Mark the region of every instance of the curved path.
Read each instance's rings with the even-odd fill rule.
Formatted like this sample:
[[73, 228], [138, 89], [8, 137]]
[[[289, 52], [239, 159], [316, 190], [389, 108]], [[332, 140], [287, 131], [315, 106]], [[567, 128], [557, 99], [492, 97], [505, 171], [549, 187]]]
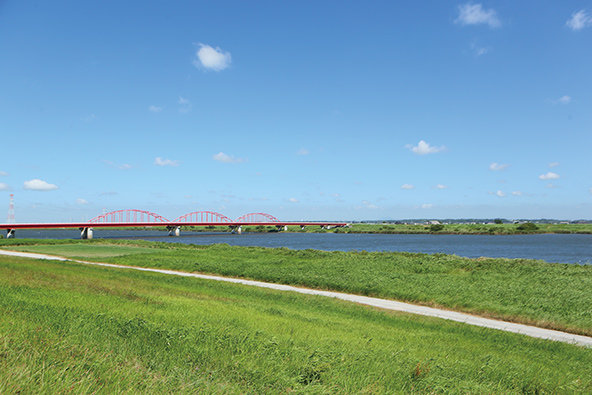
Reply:
[[462, 313], [384, 299], [335, 292], [310, 289], [286, 285], [249, 280], [217, 276], [148, 268], [82, 261], [47, 255], [40, 254], [0, 250], [0, 254], [14, 256], [38, 259], [47, 259], [82, 263], [115, 268], [130, 269], [174, 275], [235, 283], [279, 290], [331, 297], [384, 309], [440, 318], [488, 328], [496, 329], [521, 334], [532, 337], [574, 344], [592, 348], [592, 337], [577, 335], [564, 332], [497, 320], [489, 319]]

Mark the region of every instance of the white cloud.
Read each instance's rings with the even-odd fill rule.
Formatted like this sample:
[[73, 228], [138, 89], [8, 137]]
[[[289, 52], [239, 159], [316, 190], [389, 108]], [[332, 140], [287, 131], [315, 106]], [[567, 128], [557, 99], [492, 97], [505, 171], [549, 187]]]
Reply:
[[445, 185], [441, 184], [439, 184], [434, 187], [431, 188], [433, 189], [437, 189], [441, 190], [444, 189], [448, 189], [449, 187]]
[[551, 183], [548, 183], [546, 187], [548, 189], [552, 189], [557, 188], [557, 186]]
[[424, 209], [429, 209], [433, 207], [433, 204], [422, 204], [421, 208]]
[[56, 185], [48, 183], [39, 179], [32, 179], [34, 180], [26, 181], [24, 183], [24, 189], [28, 190], [41, 191], [49, 191], [59, 189]]
[[96, 120], [98, 118], [93, 114], [91, 114], [82, 118], [81, 119], [85, 122], [92, 122]]
[[574, 12], [571, 17], [565, 24], [574, 31], [580, 30], [588, 26], [592, 26], [592, 16], [588, 15], [585, 9], [578, 12]]
[[559, 178], [561, 177], [557, 174], [552, 172], [549, 172], [547, 173], [539, 176], [540, 181], [541, 180], [554, 180]]
[[405, 147], [409, 149], [413, 152], [418, 155], [432, 154], [435, 153], [445, 150], [445, 146], [437, 147], [433, 147], [428, 143], [423, 140], [421, 140], [418, 144], [417, 146], [408, 145]]
[[294, 198], [289, 198], [288, 201], [292, 203], [298, 203], [299, 201], [298, 199]]
[[499, 190], [496, 192], [496, 196], [501, 197], [505, 197], [506, 195], [507, 194]]
[[80, 205], [85, 205], [90, 203], [84, 199], [80, 198], [76, 200], [76, 203]]
[[162, 159], [161, 157], [157, 157], [154, 162], [154, 165], [161, 166], [167, 166], [176, 167], [179, 165], [179, 161], [178, 160]]
[[235, 158], [234, 156], [228, 155], [222, 152], [219, 153], [214, 155], [213, 156], [212, 158], [216, 161], [224, 163], [238, 163], [245, 162], [246, 160], [242, 158]]
[[10, 189], [10, 188], [7, 184], [3, 183], [0, 183], [0, 191], [5, 191]]
[[478, 45], [479, 44], [475, 41], [474, 40], [471, 44], [471, 49], [477, 57], [484, 55], [492, 51], [492, 47], [485, 47]]
[[180, 113], [187, 113], [191, 112], [192, 108], [192, 103], [188, 100], [182, 97], [179, 97], [179, 99], [177, 103], [180, 105], [179, 110]]
[[0, 171], [0, 176], [9, 176], [9, 175], [8, 173], [4, 171]]
[[196, 54], [196, 58], [193, 62], [194, 65], [199, 68], [203, 68], [207, 70], [221, 71], [229, 67], [231, 62], [231, 53], [222, 51], [222, 49], [218, 47], [214, 48], [210, 46], [205, 44], [199, 43], [199, 48]]
[[154, 105], [152, 105], [148, 107], [149, 111], [154, 112], [152, 113], [157, 113], [161, 111], [162, 111], [162, 109], [164, 108], [160, 107]]
[[569, 96], [565, 95], [558, 99], [558, 101], [562, 104], [569, 104], [572, 100], [573, 99]]
[[363, 201], [364, 206], [369, 209], [379, 209], [380, 207], [371, 203], [372, 202], [367, 201]]
[[459, 15], [455, 22], [464, 25], [470, 25], [485, 24], [492, 28], [496, 28], [501, 26], [501, 23], [497, 16], [496, 11], [492, 9], [486, 10], [483, 9], [481, 4], [474, 4], [468, 3], [459, 6]]
[[514, 196], [521, 196], [524, 194], [520, 191], [513, 191], [512, 194]]
[[133, 168], [133, 166], [131, 165], [126, 163], [122, 164], [118, 164], [112, 161], [106, 160], [100, 160], [104, 163], [113, 168], [115, 168], [121, 170], [128, 170]]
[[401, 189], [407, 190], [411, 190], [415, 189], [415, 186], [411, 184], [405, 184], [401, 186]]
[[308, 149], [302, 148], [295, 154], [298, 155], [304, 156], [309, 154], [310, 153]]
[[495, 162], [494, 162], [490, 164], [489, 169], [489, 170], [496, 171], [502, 171], [506, 169], [511, 165], [507, 164], [499, 164]]
[[553, 162], [549, 164], [549, 167], [555, 167], [560, 165], [560, 163], [558, 162]]

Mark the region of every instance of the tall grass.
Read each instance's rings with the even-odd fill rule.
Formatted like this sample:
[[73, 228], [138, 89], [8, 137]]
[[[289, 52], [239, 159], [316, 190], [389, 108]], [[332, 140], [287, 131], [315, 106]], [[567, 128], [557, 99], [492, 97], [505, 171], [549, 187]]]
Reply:
[[325, 298], [257, 289], [245, 286], [125, 270], [102, 268], [69, 263], [0, 257], [0, 393], [91, 393], [310, 394], [544, 394], [583, 394], [592, 392], [592, 350], [434, 319], [397, 313], [388, 313]]

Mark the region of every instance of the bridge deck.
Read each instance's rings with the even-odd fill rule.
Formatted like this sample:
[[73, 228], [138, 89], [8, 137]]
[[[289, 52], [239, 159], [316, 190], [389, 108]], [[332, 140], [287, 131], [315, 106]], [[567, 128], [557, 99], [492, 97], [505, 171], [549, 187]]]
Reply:
[[87, 222], [57, 223], [20, 223], [0, 224], [0, 229], [48, 229], [71, 228], [93, 228], [116, 227], [160, 227], [207, 226], [226, 226], [230, 227], [239, 226], [320, 226], [343, 227], [347, 226], [347, 223], [329, 222], [286, 222], [282, 221], [280, 222], [130, 222], [110, 223], [106, 222], [92, 223]]

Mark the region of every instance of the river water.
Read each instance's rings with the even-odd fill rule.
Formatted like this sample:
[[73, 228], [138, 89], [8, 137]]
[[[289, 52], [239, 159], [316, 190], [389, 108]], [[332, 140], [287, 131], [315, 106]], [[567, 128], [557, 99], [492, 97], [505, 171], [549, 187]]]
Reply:
[[[584, 234], [498, 235], [442, 235], [422, 234], [418, 235], [398, 234], [283, 233], [246, 233], [240, 234], [220, 233], [182, 232], [180, 237], [169, 237], [166, 232], [156, 230], [136, 231], [123, 230], [119, 231], [94, 229], [94, 238], [141, 239], [151, 241], [204, 245], [223, 243], [239, 246], [284, 247], [295, 249], [307, 249], [351, 251], [398, 251], [453, 254], [470, 258], [487, 257], [542, 259], [548, 262], [587, 264], [592, 264], [592, 235]], [[81, 237], [78, 230], [17, 230], [17, 238], [43, 238], [72, 239]]]

